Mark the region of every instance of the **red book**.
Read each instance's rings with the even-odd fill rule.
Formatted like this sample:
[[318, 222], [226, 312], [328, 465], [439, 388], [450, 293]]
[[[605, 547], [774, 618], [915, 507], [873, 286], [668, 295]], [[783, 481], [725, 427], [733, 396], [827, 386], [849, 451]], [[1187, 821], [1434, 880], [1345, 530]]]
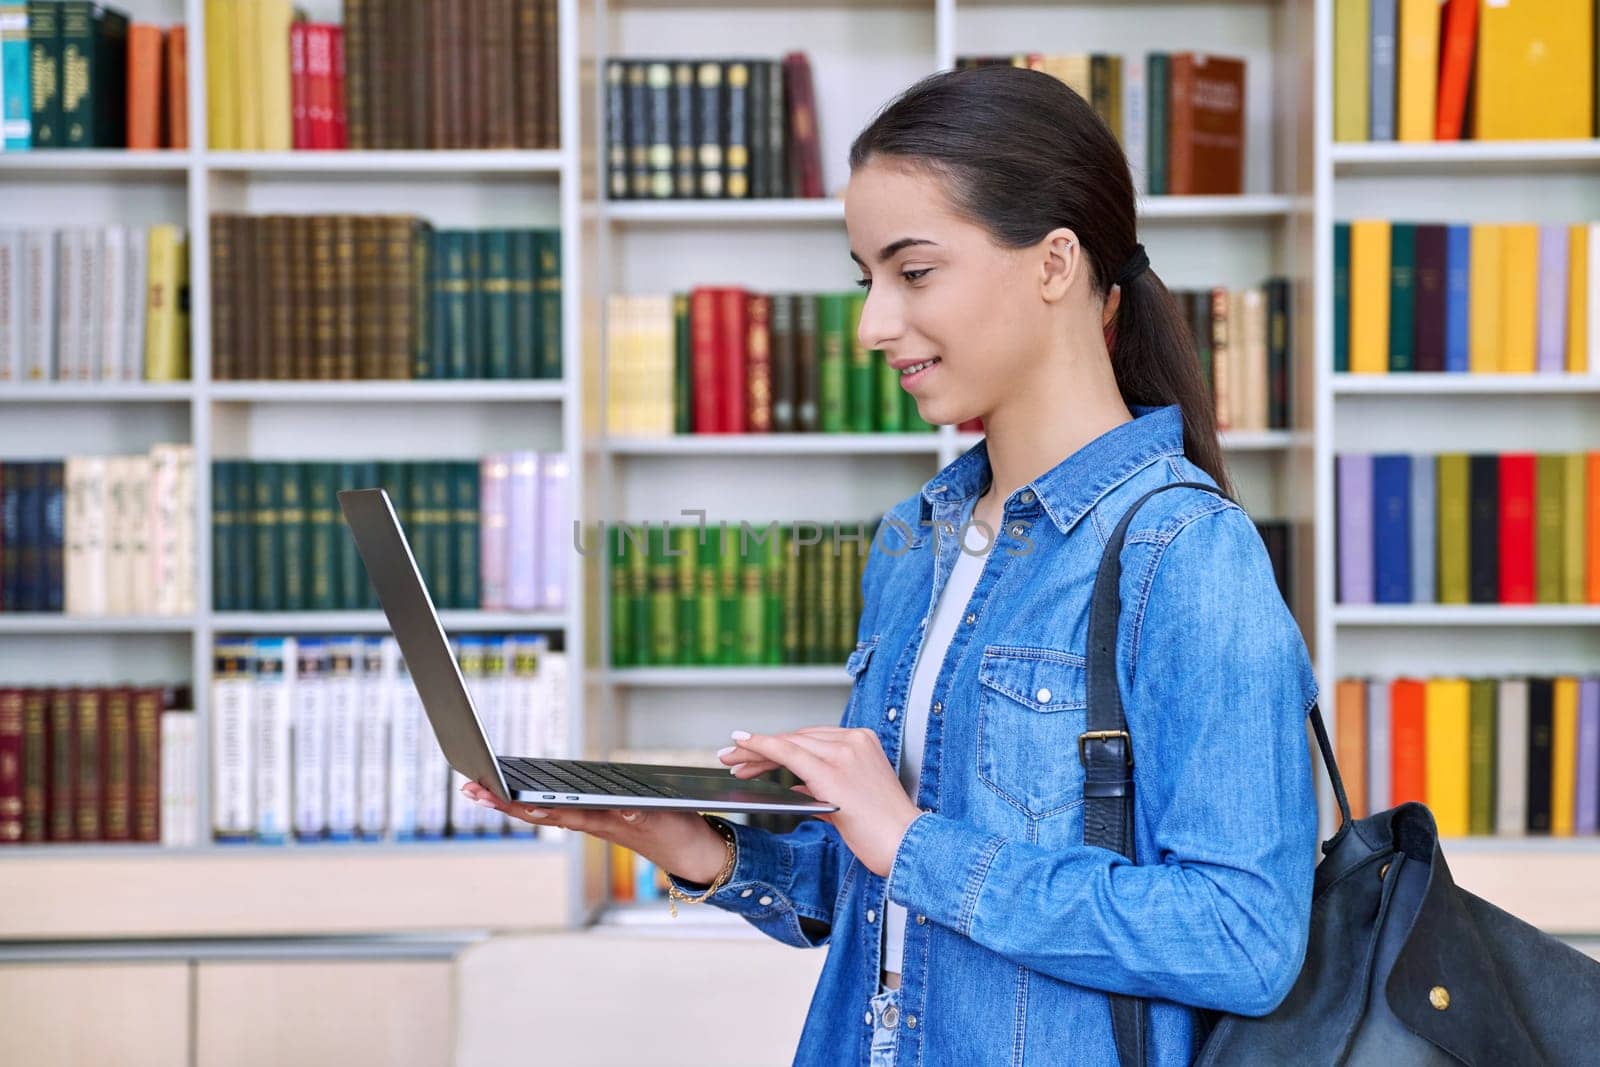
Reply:
[[1426, 802], [1426, 759], [1425, 736], [1426, 688], [1424, 681], [1413, 679], [1395, 679], [1391, 689], [1391, 805], [1398, 805], [1409, 801]]
[[127, 841], [132, 839], [132, 807], [133, 749], [132, 715], [133, 691], [125, 687], [111, 687], [101, 689], [102, 725], [101, 832], [104, 839], [110, 841]]
[[189, 145], [189, 132], [187, 86], [188, 78], [186, 28], [179, 24], [167, 31], [165, 38], [166, 58], [165, 62], [166, 126], [166, 147], [174, 149], [187, 149]]
[[74, 729], [77, 747], [75, 784], [76, 798], [75, 840], [94, 841], [103, 840], [102, 784], [105, 778], [105, 751], [106, 733], [103, 712], [103, 692], [94, 688], [74, 689], [75, 709]]
[[1499, 601], [1506, 604], [1530, 604], [1535, 602], [1536, 488], [1536, 455], [1523, 453], [1507, 453], [1500, 456], [1499, 492], [1499, 540], [1500, 544]]
[[721, 287], [716, 290], [716, 320], [715, 331], [717, 355], [717, 372], [720, 433], [744, 433], [748, 431], [745, 407], [748, 351], [748, 324], [747, 291], [736, 287]]
[[0, 693], [0, 845], [21, 843], [23, 834], [23, 692], [19, 689], [2, 689]]
[[349, 147], [347, 128], [345, 52], [344, 47], [344, 31], [342, 26], [332, 26], [328, 29], [330, 34], [333, 77], [332, 148], [345, 149]]
[[716, 335], [716, 290], [706, 287], [697, 287], [690, 290], [690, 307], [692, 406], [692, 433], [720, 433], [720, 409], [717, 371], [718, 365]]
[[128, 149], [159, 149], [162, 145], [161, 115], [163, 102], [162, 31], [156, 26], [134, 22], [128, 29], [126, 102], [127, 144]]
[[306, 30], [305, 56], [307, 109], [309, 130], [309, 146], [314, 149], [330, 149], [334, 147], [334, 101], [335, 81], [333, 67], [331, 27], [325, 24], [308, 24]]
[[812, 74], [807, 56], [800, 52], [791, 52], [784, 56], [785, 91], [788, 99], [790, 146], [789, 170], [794, 196], [806, 198], [819, 198], [823, 196], [820, 158], [820, 148]]
[[132, 812], [132, 835], [136, 841], [159, 843], [160, 839], [160, 724], [165, 694], [161, 688], [140, 688], [133, 692], [132, 736], [133, 740]]
[[747, 368], [747, 386], [746, 423], [748, 432], [772, 432], [772, 342], [770, 326], [771, 295], [753, 293], [748, 295]]
[[1465, 135], [1464, 123], [1467, 97], [1473, 67], [1479, 0], [1447, 0], [1443, 23], [1436, 108], [1435, 139], [1439, 141], [1459, 140]]
[[296, 21], [291, 24], [289, 45], [290, 51], [292, 147], [297, 150], [304, 150], [312, 147], [307, 98], [308, 93], [306, 55], [306, 22]]

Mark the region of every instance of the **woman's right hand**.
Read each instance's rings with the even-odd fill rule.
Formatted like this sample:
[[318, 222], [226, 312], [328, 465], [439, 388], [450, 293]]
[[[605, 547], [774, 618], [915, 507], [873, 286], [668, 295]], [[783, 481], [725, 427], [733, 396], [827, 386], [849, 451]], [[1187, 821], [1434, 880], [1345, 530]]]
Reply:
[[727, 855], [723, 837], [697, 813], [684, 811], [654, 811], [647, 809], [587, 809], [564, 807], [541, 808], [531, 804], [504, 801], [479, 783], [468, 781], [461, 786], [462, 793], [483, 807], [498, 811], [538, 827], [552, 826], [583, 832], [632, 850], [682, 880], [708, 885], [721, 870]]

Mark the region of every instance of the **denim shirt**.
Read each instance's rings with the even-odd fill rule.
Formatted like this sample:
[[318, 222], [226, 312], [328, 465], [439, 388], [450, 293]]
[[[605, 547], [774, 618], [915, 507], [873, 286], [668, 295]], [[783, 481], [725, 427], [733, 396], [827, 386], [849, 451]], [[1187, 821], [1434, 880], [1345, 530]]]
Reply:
[[[1123, 546], [1117, 671], [1134, 754], [1136, 864], [1107, 849], [1084, 845], [1078, 735], [1085, 729], [1087, 620], [1093, 580], [1107, 537], [1131, 503], [1158, 484], [1213, 480], [1184, 457], [1181, 410], [1135, 406], [1135, 418], [1101, 435], [1004, 501], [1004, 522], [934, 684], [916, 806], [886, 879], [864, 868], [829, 824], [813, 819], [782, 835], [733, 824], [738, 855], [729, 882], [708, 900], [788, 945], [830, 947], [793, 1062], [804, 1065], [868, 1064], [886, 900], [908, 909], [894, 1064], [1115, 1064], [1107, 990], [1147, 997], [1150, 1064], [1187, 1063], [1205, 1035], [1198, 1007], [1248, 1015], [1267, 1014], [1287, 994], [1301, 967], [1308, 935], [1317, 820], [1305, 721], [1318, 690], [1301, 632], [1279, 593], [1264, 544], [1243, 509], [1214, 494], [1184, 488], [1159, 494], [1139, 509]], [[920, 643], [961, 544], [956, 527], [990, 476], [986, 447], [980, 442], [884, 517], [867, 560], [857, 644], [845, 667], [853, 684], [840, 725], [873, 729], [892, 764], [899, 764], [907, 696]]]

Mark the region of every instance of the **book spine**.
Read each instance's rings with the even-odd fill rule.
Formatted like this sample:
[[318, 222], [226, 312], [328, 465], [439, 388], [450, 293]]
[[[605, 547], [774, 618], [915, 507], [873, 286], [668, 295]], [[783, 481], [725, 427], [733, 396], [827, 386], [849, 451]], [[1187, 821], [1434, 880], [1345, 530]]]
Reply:
[[537, 326], [539, 330], [537, 377], [548, 380], [561, 380], [564, 375], [564, 332], [562, 302], [563, 291], [562, 270], [562, 233], [557, 229], [543, 229], [535, 231], [537, 262], [536, 284], [538, 293]]
[[540, 518], [538, 514], [540, 466], [544, 457], [532, 451], [511, 452], [507, 497], [508, 505], [506, 576], [506, 607], [513, 611], [533, 611], [537, 601], [537, 533], [540, 528]]
[[449, 463], [450, 503], [449, 535], [452, 541], [451, 563], [454, 568], [453, 585], [455, 607], [466, 610], [478, 610], [481, 597], [480, 528], [479, 465], [470, 461]]
[[534, 541], [537, 551], [535, 572], [538, 610], [560, 612], [568, 608], [568, 543], [572, 517], [570, 461], [564, 453], [552, 452], [540, 456], [538, 476], [538, 524]]
[[4, 0], [0, 5], [0, 151], [20, 151], [29, 149], [32, 144], [32, 107], [30, 77], [31, 72], [28, 5], [22, 0]]
[[746, 397], [745, 424], [748, 432], [766, 433], [773, 431], [772, 346], [772, 300], [768, 295], [751, 293], [747, 295]]
[[1490, 835], [1494, 833], [1496, 756], [1495, 747], [1495, 681], [1483, 678], [1470, 680], [1469, 767], [1469, 821], [1468, 832], [1474, 835]]
[[77, 791], [77, 734], [76, 729], [77, 691], [69, 688], [56, 688], [49, 692], [47, 712], [49, 741], [49, 791], [48, 836], [51, 841], [69, 841], [74, 839], [76, 831]]
[[193, 711], [161, 711], [159, 721], [160, 771], [160, 844], [166, 847], [192, 847], [198, 844], [196, 825], [199, 804], [197, 775], [198, 759], [196, 726], [197, 718]]
[[513, 16], [515, 25], [514, 56], [515, 85], [514, 134], [516, 147], [528, 149], [544, 147], [545, 141], [542, 119], [543, 98], [556, 73], [543, 67], [544, 52], [541, 42], [541, 14], [535, 0], [515, 0]]
[[865, 292], [859, 290], [846, 296], [846, 314], [844, 338], [848, 354], [846, 398], [846, 425], [851, 432], [865, 433], [874, 431], [875, 386], [878, 377], [871, 352], [859, 339], [859, 326], [866, 299]]
[[[21, 698], [22, 735], [21, 742], [21, 841], [28, 843], [43, 843], [49, 839], [51, 765], [48, 690], [34, 688], [23, 691]], [[0, 691], [0, 717], [4, 716], [5, 695]]]
[[58, 282], [58, 247], [55, 232], [41, 229], [23, 230], [22, 243], [23, 325], [22, 378], [31, 381], [51, 380], [56, 376], [57, 336], [56, 310]]
[[328, 836], [331, 841], [353, 840], [356, 830], [358, 801], [358, 760], [361, 687], [359, 673], [361, 639], [354, 637], [327, 638], [327, 672], [325, 686], [328, 727]]
[[0, 689], [0, 845], [15, 844], [23, 841], [24, 809], [24, 743], [23, 692], [18, 689]]
[[290, 744], [293, 708], [295, 652], [293, 638], [262, 637], [254, 639], [254, 708], [255, 712], [253, 748], [255, 839], [260, 844], [282, 844], [287, 841], [291, 820], [291, 794], [292, 756]]
[[251, 514], [253, 529], [254, 599], [251, 609], [259, 611], [284, 611], [282, 515], [283, 499], [283, 464], [259, 460], [245, 466], [252, 492], [253, 508]]
[[248, 841], [255, 825], [251, 771], [254, 764], [254, 718], [253, 641], [246, 639], [217, 641], [212, 698], [212, 829], [215, 840], [225, 843]]
[[132, 819], [131, 835], [133, 840], [150, 843], [161, 841], [161, 754], [160, 721], [162, 706], [160, 689], [140, 688], [132, 691], [132, 777], [131, 781]]
[[308, 555], [305, 464], [293, 461], [276, 463], [279, 474], [278, 542], [282, 591], [282, 610], [303, 611], [311, 606], [306, 576]]
[[504, 611], [508, 602], [509, 497], [510, 457], [507, 453], [496, 453], [483, 457], [479, 467], [481, 509], [479, 523], [479, 549], [481, 584], [480, 607], [486, 611]]
[[66, 148], [63, 106], [63, 40], [61, 34], [63, 5], [52, 0], [28, 0], [27, 9], [31, 83], [31, 116], [32, 148]]
[[1414, 456], [1410, 465], [1411, 495], [1410, 507], [1411, 601], [1417, 603], [1434, 603], [1437, 598], [1437, 489], [1436, 480], [1437, 466], [1433, 456]]
[[771, 304], [770, 316], [772, 380], [771, 432], [790, 433], [796, 430], [796, 366], [794, 309], [795, 299], [792, 293], [775, 293], [769, 297]]
[[391, 635], [381, 638], [381, 663], [379, 683], [386, 691], [391, 718], [388, 760], [388, 832], [393, 839], [403, 841], [416, 837], [418, 806], [418, 752], [420, 735], [424, 730], [424, 712], [406, 673], [397, 642]]
[[1538, 227], [1538, 280], [1536, 343], [1536, 368], [1539, 373], [1565, 373], [1567, 359], [1568, 241], [1567, 226], [1559, 224], [1549, 224]]
[[1469, 556], [1469, 596], [1472, 603], [1496, 603], [1499, 592], [1500, 549], [1498, 532], [1499, 472], [1499, 456], [1480, 454], [1470, 456], [1468, 464], [1468, 494], [1469, 516], [1468, 536]]
[[322, 838], [327, 828], [328, 776], [328, 727], [326, 677], [327, 669], [326, 649], [323, 640], [315, 638], [300, 638], [295, 646], [296, 668], [293, 709], [294, 755], [293, 828], [297, 840], [312, 841]]
[[1374, 600], [1373, 549], [1373, 460], [1370, 454], [1349, 453], [1337, 456], [1337, 499], [1339, 602], [1349, 604], [1369, 604]]
[[23, 231], [15, 228], [0, 228], [0, 383], [14, 383], [22, 379], [25, 344], [25, 304]]
[[820, 391], [819, 398], [819, 427], [822, 432], [831, 433], [843, 432], [847, 427], [846, 346], [847, 304], [844, 295], [836, 293], [823, 293], [817, 295], [817, 328], [816, 341]]
[[360, 680], [357, 832], [362, 840], [376, 841], [382, 838], [386, 829], [388, 790], [388, 735], [392, 714], [391, 700], [393, 693], [392, 679], [386, 675], [386, 667], [392, 670], [392, 660], [386, 665], [382, 637], [370, 636], [359, 640], [361, 659]]
[[291, 146], [296, 150], [305, 150], [314, 147], [312, 133], [312, 112], [310, 102], [310, 77], [307, 55], [308, 24], [303, 21], [294, 21], [289, 28], [289, 67]]
[[661, 199], [674, 197], [676, 189], [674, 165], [673, 116], [673, 77], [671, 65], [663, 60], [642, 63], [643, 73], [642, 97], [636, 96], [634, 102], [643, 102], [642, 122], [636, 119], [633, 132], [638, 132], [641, 124], [646, 139], [643, 148], [642, 196]]
[[[696, 97], [698, 118], [697, 127], [698, 142], [697, 163], [699, 194], [701, 198], [721, 198], [727, 195], [724, 180], [725, 112], [722, 63], [707, 59], [698, 64]], [[630, 154], [638, 142], [633, 139], [634, 121], [630, 114]]]
[[509, 230], [488, 230], [481, 235], [484, 273], [483, 285], [486, 323], [486, 353], [485, 378], [506, 379], [512, 377], [513, 351], [513, 302], [511, 271], [511, 242]]

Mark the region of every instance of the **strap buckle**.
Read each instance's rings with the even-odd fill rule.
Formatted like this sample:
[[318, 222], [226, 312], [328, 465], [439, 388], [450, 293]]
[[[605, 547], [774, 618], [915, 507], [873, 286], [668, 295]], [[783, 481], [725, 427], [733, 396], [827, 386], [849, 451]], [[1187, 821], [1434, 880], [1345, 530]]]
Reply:
[[1105, 741], [1117, 738], [1122, 738], [1124, 745], [1125, 766], [1131, 766], [1133, 762], [1131, 747], [1131, 738], [1128, 731], [1124, 730], [1100, 730], [1086, 731], [1078, 736], [1078, 746], [1081, 763], [1087, 767], [1087, 758], [1085, 744], [1086, 739]]

